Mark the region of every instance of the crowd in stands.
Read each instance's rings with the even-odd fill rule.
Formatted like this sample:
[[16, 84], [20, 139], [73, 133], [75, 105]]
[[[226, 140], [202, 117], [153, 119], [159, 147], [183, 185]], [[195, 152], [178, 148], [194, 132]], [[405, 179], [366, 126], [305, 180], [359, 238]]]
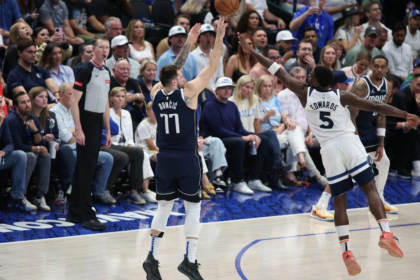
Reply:
[[[173, 0], [173, 27], [163, 27], [165, 34], [157, 39], [153, 33], [153, 19], [143, 18], [127, 0], [0, 0], [0, 176], [9, 179], [1, 180], [0, 184], [11, 184], [8, 206], [28, 212], [36, 210], [50, 211], [46, 197], [51, 188], [58, 188], [49, 182], [55, 176], [64, 192], [70, 193], [77, 155], [74, 123], [71, 111], [73, 85], [82, 65], [91, 62], [97, 38], [107, 38], [111, 52], [104, 60], [111, 76], [109, 97], [112, 144], [110, 148], [101, 148], [94, 180], [93, 199], [101, 204], [115, 204], [115, 186], [121, 179], [122, 170], [126, 173], [125, 199], [134, 204], [154, 203], [156, 195], [149, 187], [159, 149], [156, 145], [156, 120], [152, 106], [152, 89], [159, 81], [159, 70], [175, 61], [186, 41], [188, 32], [195, 24], [201, 24], [201, 31], [196, 45], [192, 47], [182, 71], [187, 82], [197, 77], [198, 73], [208, 65], [215, 39], [215, 26], [220, 22], [212, 0]], [[231, 180], [233, 191], [251, 195], [255, 191], [270, 192], [274, 189], [285, 190], [303, 185], [303, 172], [307, 170], [309, 180], [327, 187], [322, 165], [314, 159], [319, 157], [319, 143], [313, 136], [298, 98], [238, 44], [237, 32], [241, 34], [250, 45], [267, 58], [283, 66], [296, 79], [305, 82], [316, 65], [326, 66], [334, 72], [334, 88], [351, 91], [353, 84], [371, 74], [372, 58], [382, 54], [388, 59], [389, 71], [386, 77], [392, 90], [387, 102], [393, 106], [420, 116], [420, 10], [420, 1], [362, 0], [318, 0], [295, 0], [273, 1], [284, 14], [280, 15], [270, 10], [266, 0], [242, 0], [238, 11], [228, 21], [222, 56], [217, 70], [204, 91], [199, 94], [197, 121], [199, 130], [198, 147], [202, 159], [204, 195], [224, 192]], [[420, 175], [419, 133], [401, 119], [387, 118], [386, 150], [391, 159], [391, 175], [407, 178]], [[153, 2], [170, 0], [145, 1], [153, 14], [162, 12], [152, 9]], [[393, 11], [391, 1], [400, 3]], [[298, 10], [293, 11], [294, 1]]]

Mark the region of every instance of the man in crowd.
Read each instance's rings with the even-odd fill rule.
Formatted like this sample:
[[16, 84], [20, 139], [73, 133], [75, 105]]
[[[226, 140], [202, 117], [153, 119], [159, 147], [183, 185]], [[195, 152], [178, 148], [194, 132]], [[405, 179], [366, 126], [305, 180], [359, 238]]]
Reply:
[[365, 31], [363, 44], [358, 45], [353, 47], [347, 54], [346, 57], [345, 66], [353, 66], [356, 62], [357, 55], [362, 51], [366, 50], [370, 52], [372, 56], [373, 57], [374, 57], [381, 54], [380, 50], [377, 49], [376, 46], [378, 44], [379, 38], [380, 33], [378, 28], [374, 26], [369, 26]]
[[254, 48], [259, 52], [263, 52], [268, 43], [267, 36], [267, 34], [263, 27], [257, 27], [252, 33], [252, 37], [251, 37], [254, 44]]
[[303, 31], [303, 38], [311, 43], [313, 48], [313, 56], [316, 64], [318, 64], [320, 57], [322, 48], [319, 48], [317, 45], [319, 37], [318, 36], [315, 28], [311, 26], [307, 26]]
[[401, 84], [400, 89], [404, 89], [410, 86], [411, 80], [412, 80], [414, 75], [419, 74], [420, 74], [420, 59], [418, 59], [414, 62], [413, 67], [413, 69], [411, 74], [407, 77], [403, 83]]
[[[368, 21], [366, 23], [362, 24], [363, 28], [362, 33], [370, 26], [374, 26], [379, 30], [384, 29], [387, 31], [388, 35], [388, 42], [391, 41], [392, 37], [392, 31], [385, 26], [385, 25], [381, 23], [382, 15], [381, 7], [377, 1], [367, 1], [367, 3], [363, 6], [363, 10]], [[377, 55], [372, 55], [373, 58]]]
[[290, 71], [293, 67], [299, 66], [303, 68], [306, 72], [308, 78], [311, 73], [313, 68], [315, 68], [316, 64], [314, 59], [313, 56], [313, 47], [311, 43], [307, 40], [303, 39], [304, 40], [300, 41], [297, 47], [297, 61], [294, 63], [285, 66], [286, 71]]
[[407, 28], [407, 32], [404, 43], [405, 42], [411, 47], [413, 60], [415, 60], [416, 61], [420, 53], [420, 10], [418, 9], [413, 9], [409, 14], [409, 16]]
[[278, 49], [280, 53], [281, 58], [280, 62], [284, 65], [290, 60], [291, 62], [291, 58], [294, 57], [294, 53], [292, 50], [292, 44], [297, 41], [297, 39], [293, 37], [292, 33], [288, 30], [284, 30], [279, 32], [278, 33], [276, 37], [276, 46]]
[[[107, 41], [112, 42], [112, 39], [117, 36], [120, 35], [122, 35], [122, 24], [120, 19], [115, 17], [109, 17], [106, 21], [104, 25], [105, 29], [105, 37], [109, 40]], [[108, 58], [111, 58], [112, 54], [112, 48], [111, 48], [109, 53]]]
[[[128, 41], [127, 37], [123, 35], [119, 35], [114, 37], [111, 42], [112, 56], [107, 60], [105, 64], [110, 70], [113, 69], [117, 61], [118, 60], [127, 58], [131, 70], [130, 77], [134, 79], [137, 79], [139, 75], [140, 65], [136, 60], [129, 58], [129, 48], [128, 44], [133, 44]], [[111, 70], [111, 76], [113, 73]]]
[[[273, 91], [276, 96], [283, 88], [283, 86], [279, 80], [264, 67], [260, 64], [258, 63], [254, 65], [249, 74], [254, 80], [255, 82], [263, 75], [269, 75], [272, 79], [274, 88]], [[263, 50], [263, 55], [273, 61], [273, 62], [280, 63], [280, 54], [277, 48], [273, 46], [269, 45]]]
[[334, 89], [342, 90], [343, 91], [347, 91], [349, 84], [350, 83], [355, 80], [352, 78], [348, 78], [344, 72], [340, 70], [337, 70], [333, 72], [333, 83], [331, 84], [331, 88]]

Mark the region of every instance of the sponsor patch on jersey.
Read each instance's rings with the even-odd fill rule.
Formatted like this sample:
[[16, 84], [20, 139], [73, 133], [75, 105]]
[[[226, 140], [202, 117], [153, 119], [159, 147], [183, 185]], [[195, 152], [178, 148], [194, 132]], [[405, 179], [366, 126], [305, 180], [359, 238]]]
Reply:
[[105, 82], [106, 84], [110, 84], [110, 80], [108, 79], [106, 79]]
[[83, 83], [77, 81], [76, 80], [74, 84], [77, 86], [82, 87], [83, 85]]

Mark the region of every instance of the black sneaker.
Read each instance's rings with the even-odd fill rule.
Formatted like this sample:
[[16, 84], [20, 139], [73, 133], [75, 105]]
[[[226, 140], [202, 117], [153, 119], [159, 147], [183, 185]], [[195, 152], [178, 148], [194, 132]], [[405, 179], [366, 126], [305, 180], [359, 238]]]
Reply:
[[147, 280], [162, 280], [159, 270], [159, 261], [155, 260], [152, 253], [150, 251], [145, 261], [143, 263], [143, 267], [145, 271], [147, 274]]
[[400, 178], [405, 179], [409, 179], [411, 178], [411, 174], [405, 169], [403, 168], [401, 168], [397, 170], [397, 176]]
[[197, 259], [194, 263], [189, 262], [189, 261], [186, 255], [184, 255], [184, 259], [182, 263], [178, 266], [178, 270], [183, 274], [187, 276], [190, 280], [203, 280], [198, 270], [198, 267], [201, 265], [197, 263]]

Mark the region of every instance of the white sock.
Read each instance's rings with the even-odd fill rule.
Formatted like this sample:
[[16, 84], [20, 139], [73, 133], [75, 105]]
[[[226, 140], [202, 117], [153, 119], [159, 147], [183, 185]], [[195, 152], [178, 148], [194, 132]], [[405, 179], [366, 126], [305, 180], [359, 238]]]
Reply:
[[343, 251], [344, 252], [350, 250], [349, 247], [349, 238], [340, 240], [340, 237], [349, 236], [349, 225], [344, 225], [342, 226], [336, 226], [337, 235], [338, 235], [340, 242], [341, 247]]
[[222, 176], [223, 174], [221, 170], [219, 169], [217, 170], [216, 170], [215, 174], [216, 178], [218, 176]]
[[331, 197], [331, 194], [327, 193], [328, 192], [323, 192], [322, 195], [319, 200], [316, 206], [323, 209], [327, 209], [328, 208], [328, 204]]
[[420, 161], [417, 160], [412, 162], [413, 168], [415, 171], [420, 171]]
[[196, 259], [196, 255], [197, 247], [198, 240], [194, 239], [187, 239], [186, 242], [186, 254], [188, 258], [189, 262], [194, 263], [195, 263]]
[[347, 240], [341, 240], [340, 243], [343, 253], [346, 251], [350, 250], [349, 247], [349, 239], [345, 239]]
[[380, 227], [381, 231], [390, 232], [391, 232], [389, 226], [388, 220], [386, 219], [380, 219], [382, 220], [378, 220], [378, 223]]
[[157, 260], [159, 259], [159, 249], [162, 238], [151, 235], [151, 247], [150, 251], [153, 255], [154, 259]]

